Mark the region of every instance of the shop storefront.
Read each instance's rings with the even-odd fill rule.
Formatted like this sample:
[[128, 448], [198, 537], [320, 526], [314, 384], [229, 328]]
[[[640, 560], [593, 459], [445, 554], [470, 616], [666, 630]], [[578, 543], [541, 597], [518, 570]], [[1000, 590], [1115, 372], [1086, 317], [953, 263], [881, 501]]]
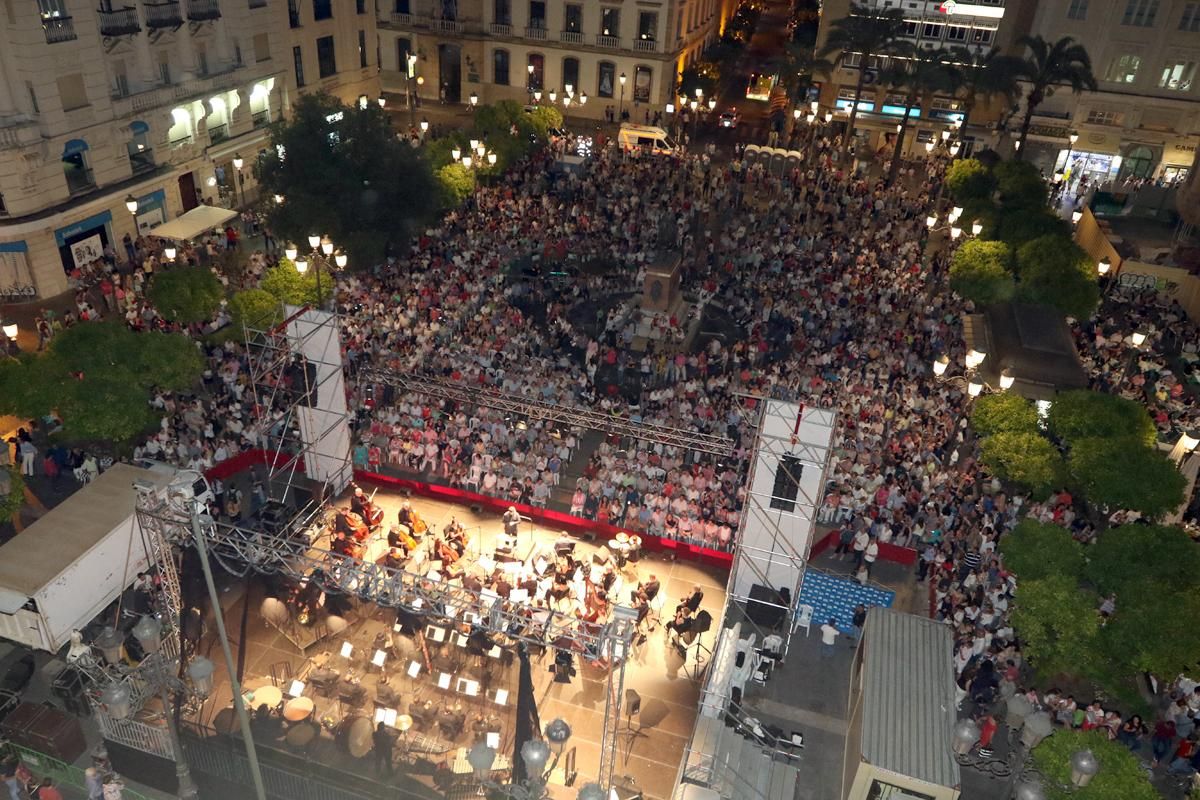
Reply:
[[0, 242], [0, 302], [10, 302], [31, 297], [36, 291], [28, 259], [28, 246], [25, 240], [8, 242]]
[[1196, 152], [1196, 145], [1192, 143], [1178, 142], [1167, 146], [1163, 150], [1162, 165], [1158, 178], [1166, 185], [1180, 184], [1186, 180], [1194, 163]]
[[166, 198], [165, 191], [161, 189], [137, 198], [137, 228], [139, 235], [145, 235], [166, 221]]
[[54, 237], [58, 248], [64, 271], [69, 274], [75, 269], [103, 257], [104, 250], [111, 242], [112, 212], [104, 211], [73, 224], [54, 231]]

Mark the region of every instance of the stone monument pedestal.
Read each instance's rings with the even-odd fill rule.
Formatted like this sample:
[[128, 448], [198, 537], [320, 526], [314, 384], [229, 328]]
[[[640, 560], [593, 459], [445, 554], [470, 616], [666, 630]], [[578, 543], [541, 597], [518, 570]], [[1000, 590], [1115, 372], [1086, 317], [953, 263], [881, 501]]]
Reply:
[[637, 327], [634, 350], [644, 351], [649, 341], [662, 340], [671, 337], [670, 321], [672, 317], [681, 322], [686, 318], [688, 307], [680, 290], [681, 256], [676, 252], [658, 253], [647, 267], [644, 282], [642, 303], [637, 315]]

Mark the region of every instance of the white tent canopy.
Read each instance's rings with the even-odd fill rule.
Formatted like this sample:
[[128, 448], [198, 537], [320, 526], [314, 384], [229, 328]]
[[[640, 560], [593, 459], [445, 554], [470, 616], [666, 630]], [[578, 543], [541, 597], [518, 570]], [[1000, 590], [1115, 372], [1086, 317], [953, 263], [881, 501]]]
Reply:
[[191, 240], [211, 230], [221, 226], [238, 215], [236, 211], [213, 206], [201, 205], [174, 219], [153, 229], [150, 235], [181, 241]]

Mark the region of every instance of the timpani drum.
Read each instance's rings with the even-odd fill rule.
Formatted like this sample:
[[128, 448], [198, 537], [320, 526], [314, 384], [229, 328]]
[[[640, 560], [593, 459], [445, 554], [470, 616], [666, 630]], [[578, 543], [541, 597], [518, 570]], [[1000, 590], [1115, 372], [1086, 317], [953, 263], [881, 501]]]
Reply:
[[271, 684], [267, 684], [256, 688], [253, 691], [252, 706], [256, 709], [265, 704], [269, 709], [275, 709], [282, 701], [282, 691], [277, 687]]
[[294, 723], [304, 721], [310, 717], [314, 709], [314, 703], [311, 698], [302, 696], [290, 699], [284, 706], [283, 715], [285, 720]]
[[634, 534], [629, 540], [629, 553], [628, 557], [631, 562], [635, 563], [639, 562], [642, 545], [642, 536]]
[[618, 532], [615, 538], [618, 543], [624, 544], [629, 541], [629, 537], [627, 533], [623, 532]]
[[370, 720], [362, 716], [353, 716], [344, 720], [338, 728], [338, 737], [349, 754], [356, 758], [361, 758], [369, 754], [373, 747], [372, 725]]

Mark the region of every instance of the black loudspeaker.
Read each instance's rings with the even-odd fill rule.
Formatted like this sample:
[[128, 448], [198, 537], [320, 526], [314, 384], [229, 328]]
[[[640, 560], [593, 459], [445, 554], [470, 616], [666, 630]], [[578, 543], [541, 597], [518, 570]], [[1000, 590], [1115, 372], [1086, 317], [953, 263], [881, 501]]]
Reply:
[[639, 694], [634, 689], [626, 689], [626, 695], [625, 699], [627, 715], [630, 717], [640, 714], [641, 699]]
[[705, 610], [700, 610], [694, 620], [692, 630], [698, 635], [708, 632], [711, 628], [713, 620], [710, 613]]
[[753, 584], [746, 610], [747, 617], [753, 622], [761, 627], [773, 629], [782, 624], [787, 613], [787, 608], [783, 599], [777, 591], [769, 587], [759, 584]]

